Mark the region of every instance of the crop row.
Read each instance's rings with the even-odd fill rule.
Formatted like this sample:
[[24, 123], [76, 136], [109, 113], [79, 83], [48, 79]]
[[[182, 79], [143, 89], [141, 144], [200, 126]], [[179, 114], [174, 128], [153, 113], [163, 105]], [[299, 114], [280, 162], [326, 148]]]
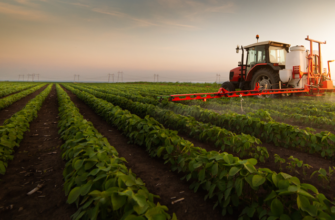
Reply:
[[[245, 107], [243, 108], [248, 107], [252, 109], [260, 109], [275, 110], [281, 112], [287, 113], [288, 114], [293, 113], [301, 115], [311, 116], [324, 117], [331, 119], [335, 119], [335, 114], [333, 111], [329, 111], [321, 110], [323, 109], [318, 107], [308, 108], [307, 106], [297, 103], [290, 105], [286, 103], [280, 102], [269, 104], [264, 104], [257, 102], [250, 102], [248, 98], [248, 101], [244, 101], [242, 105]], [[240, 106], [240, 102], [236, 101], [231, 101], [228, 105], [229, 106]], [[213, 101], [215, 102], [208, 102], [213, 104], [219, 101], [215, 100]], [[227, 105], [223, 104], [222, 106], [227, 106]]]
[[138, 97], [137, 102], [133, 102], [127, 98], [118, 96], [116, 95], [99, 92], [94, 90], [78, 86], [72, 86], [74, 87], [87, 92], [99, 98], [101, 98], [130, 111], [132, 113], [144, 118], [147, 115], [149, 115], [161, 123], [168, 126], [170, 128], [187, 133], [190, 137], [196, 138], [202, 141], [215, 143], [216, 146], [220, 147], [223, 152], [226, 149], [238, 153], [241, 158], [246, 157], [253, 157], [263, 162], [270, 156], [266, 148], [257, 146], [257, 144], [261, 144], [260, 140], [252, 136], [243, 134], [237, 135], [225, 129], [206, 123], [199, 122], [190, 116], [183, 116], [179, 114], [176, 114], [172, 111], [162, 109], [154, 105], [146, 103], [147, 98]]
[[[80, 206], [78, 210], [72, 217], [77, 220], [82, 219], [96, 219], [149, 220], [160, 220], [171, 219], [170, 215], [166, 213], [168, 207], [154, 204], [154, 198], [159, 197], [150, 193], [141, 179], [137, 178], [125, 165], [126, 161], [124, 158], [118, 156], [116, 149], [110, 145], [106, 138], [101, 135], [94, 127], [91, 122], [85, 120], [68, 96], [61, 87], [57, 84], [57, 91], [59, 104], [60, 118], [59, 124], [61, 137], [66, 142], [62, 145], [63, 157], [67, 162], [63, 174], [65, 180], [64, 189], [68, 197], [67, 203], [74, 203]], [[175, 214], [172, 219], [177, 220]]]
[[36, 91], [42, 87], [46, 85], [45, 84], [41, 84], [34, 87], [20, 92], [6, 97], [1, 99], [0, 100], [0, 110], [1, 110], [9, 106], [15, 102], [19, 100]]
[[[281, 146], [287, 148], [292, 147], [307, 152], [320, 154], [323, 157], [333, 158], [335, 151], [335, 135], [329, 132], [323, 132], [314, 134], [311, 132], [284, 123], [280, 123], [273, 121], [262, 121], [258, 118], [248, 116], [235, 113], [220, 114], [210, 110], [204, 109], [198, 106], [189, 106], [178, 103], [168, 102], [165, 101], [159, 104], [162, 108], [169, 109], [179, 114], [191, 116], [197, 120], [206, 123], [210, 123], [228, 130], [251, 135], [257, 137], [263, 141], [269, 143], [273, 143], [277, 146]], [[128, 93], [127, 98], [137, 101], [141, 96], [134, 93]], [[148, 100], [151, 99], [151, 104], [157, 103], [156, 99], [148, 97], [144, 97]], [[119, 91], [118, 94], [124, 96], [125, 93]], [[112, 90], [105, 90], [106, 94]]]
[[314, 219], [319, 218], [330, 219], [334, 216], [335, 208], [333, 203], [322, 194], [321, 195], [313, 185], [300, 183], [299, 179], [284, 173], [277, 173], [265, 168], [257, 169], [253, 166], [257, 163], [256, 159], [241, 160], [237, 157], [234, 157], [230, 154], [213, 151], [208, 152], [200, 148], [194, 147], [192, 143], [184, 140], [174, 132], [164, 128], [161, 124], [148, 116], [142, 119], [108, 102], [98, 98], [86, 92], [75, 89], [69, 86], [65, 86], [92, 108], [98, 114], [105, 118], [106, 121], [115, 126], [125, 134], [133, 143], [145, 147], [151, 156], [163, 157], [165, 163], [169, 163], [173, 170], [181, 171], [185, 174], [185, 178], [192, 181], [190, 187], [196, 191], [201, 188], [208, 192], [205, 199], [212, 198], [217, 201], [215, 206], [219, 206], [222, 210], [223, 216], [227, 212], [232, 214], [233, 208], [240, 205], [245, 208], [240, 213], [240, 219], [248, 219], [254, 217], [261, 219]]
[[22, 84], [20, 85], [12, 85], [7, 87], [0, 90], [0, 97], [6, 96], [13, 93], [18, 92], [22, 90], [28, 89], [29, 88], [37, 84]]
[[[298, 99], [291, 99], [289, 98], [280, 100], [280, 104], [281, 104], [287, 107], [299, 107], [305, 109], [309, 109], [320, 110], [328, 112], [331, 112], [335, 110], [335, 104], [331, 102], [324, 102], [329, 100], [327, 98], [323, 101], [315, 98], [314, 96], [313, 98], [306, 100], [301, 98], [301, 97]], [[271, 99], [264, 99], [252, 98], [248, 97], [246, 98], [245, 99], [246, 103], [252, 105], [256, 105], [260, 104], [269, 106], [278, 104], [278, 99], [273, 100]], [[228, 104], [233, 100], [238, 103], [239, 99], [221, 99], [219, 100], [214, 100], [224, 103]]]
[[23, 109], [16, 113], [11, 117], [4, 122], [3, 126], [0, 126], [0, 174], [5, 174], [8, 165], [8, 161], [13, 159], [14, 147], [19, 147], [19, 144], [23, 138], [24, 132], [28, 130], [30, 122], [37, 117], [37, 113], [41, 107], [45, 99], [51, 91], [52, 83], [42, 92], [28, 103]]
[[274, 109], [262, 108], [251, 107], [243, 103], [241, 108], [241, 104], [236, 102], [229, 104], [221, 104], [214, 102], [192, 102], [192, 104], [198, 104], [202, 107], [212, 109], [220, 110], [222, 114], [231, 113], [231, 111], [238, 112], [250, 112], [254, 114], [247, 114], [253, 117], [257, 117], [263, 120], [268, 121], [274, 119], [285, 120], [289, 120], [295, 123], [303, 124], [306, 126], [311, 126], [311, 125], [319, 127], [323, 127], [326, 125], [328, 125], [330, 129], [335, 130], [335, 118], [331, 119], [327, 117], [320, 116], [306, 115], [301, 114], [292, 112], [288, 112], [286, 113], [282, 111], [272, 110]]
[[[196, 93], [203, 92], [201, 93], [212, 92], [217, 92], [219, 88], [212, 88], [214, 87], [208, 88], [204, 87], [188, 86], [165, 85], [137, 85], [131, 84], [133, 85], [125, 84], [113, 84], [113, 87], [109, 85], [103, 84], [96, 85], [96, 87], [114, 88], [117, 89], [124, 91], [127, 91], [131, 93], [139, 93], [143, 95], [166, 95], [175, 94]], [[159, 94], [155, 93], [158, 88], [160, 92]], [[92, 86], [94, 86], [95, 87], [94, 83]]]

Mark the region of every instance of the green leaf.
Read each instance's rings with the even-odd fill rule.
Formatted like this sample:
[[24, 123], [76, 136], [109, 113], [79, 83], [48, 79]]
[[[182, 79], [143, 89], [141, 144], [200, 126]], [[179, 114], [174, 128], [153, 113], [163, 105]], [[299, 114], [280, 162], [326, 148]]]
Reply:
[[117, 193], [113, 193], [111, 197], [112, 206], [114, 211], [119, 209], [126, 203], [127, 199], [127, 197], [126, 196], [122, 196]]
[[283, 214], [280, 216], [280, 220], [291, 220], [291, 219], [288, 215], [284, 214]]
[[214, 165], [212, 167], [212, 174], [213, 176], [217, 175], [218, 171], [218, 163], [214, 163]]
[[244, 164], [244, 167], [251, 173], [256, 173], [257, 171], [255, 167], [251, 164]]
[[80, 160], [80, 159], [76, 161], [74, 165], [74, 168], [77, 170], [79, 170], [82, 166], [84, 162], [84, 160]]
[[136, 194], [132, 197], [136, 202], [137, 202], [140, 207], [145, 207], [143, 206], [147, 205], [146, 198], [145, 196], [138, 193]]
[[6, 169], [3, 162], [1, 160], [0, 163], [0, 174], [4, 175], [6, 171]]
[[86, 183], [87, 184], [82, 185], [80, 191], [81, 189], [81, 191], [80, 195], [83, 196], [87, 194], [91, 188], [93, 184], [93, 181], [91, 180]]
[[242, 194], [243, 180], [242, 178], [238, 178], [235, 182], [235, 189], [238, 196], [241, 196]]
[[310, 202], [309, 201], [307, 197], [306, 199], [306, 197], [302, 195], [298, 195], [297, 198], [297, 204], [298, 208], [303, 209], [301, 210], [306, 211], [308, 210], [310, 206]]
[[274, 191], [272, 191], [266, 198], [264, 201], [265, 202], [271, 200], [277, 196], [276, 192]]
[[241, 168], [235, 167], [231, 167], [231, 168], [229, 172], [229, 176], [233, 176], [238, 172], [242, 169]]
[[160, 157], [161, 157], [161, 155], [163, 151], [165, 148], [166, 147], [160, 147], [157, 151], [157, 156]]
[[265, 182], [266, 178], [260, 175], [254, 175], [252, 179], [252, 185], [253, 187], [257, 187], [261, 185]]
[[279, 199], [275, 198], [277, 199], [274, 199], [271, 203], [271, 212], [275, 215], [279, 217], [279, 216], [283, 214], [284, 208], [283, 204], [282, 203]]
[[173, 152], [174, 148], [174, 146], [172, 145], [168, 145], [166, 148], [167, 152], [170, 154]]
[[200, 180], [198, 181], [203, 181], [205, 178], [205, 168], [203, 168], [199, 173], [198, 179]]
[[67, 202], [70, 204], [71, 204], [77, 200], [77, 199], [80, 195], [81, 191], [81, 187], [76, 187], [72, 189], [69, 194]]

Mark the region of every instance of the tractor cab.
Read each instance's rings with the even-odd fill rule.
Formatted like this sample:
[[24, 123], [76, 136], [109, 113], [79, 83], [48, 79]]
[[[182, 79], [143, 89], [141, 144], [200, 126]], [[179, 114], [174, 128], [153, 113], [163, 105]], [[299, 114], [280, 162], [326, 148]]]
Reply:
[[[286, 54], [289, 52], [290, 44], [272, 41], [264, 41], [248, 45], [240, 48], [237, 46], [236, 50], [237, 54], [242, 49], [242, 53], [241, 60], [238, 66], [230, 71], [229, 82], [224, 82], [222, 87], [229, 91], [233, 91], [236, 89], [247, 90], [254, 89], [257, 83], [259, 83], [260, 87], [264, 89], [273, 89], [278, 88], [279, 78], [278, 71], [285, 68], [286, 58]], [[246, 52], [246, 62], [244, 65], [244, 49]]]

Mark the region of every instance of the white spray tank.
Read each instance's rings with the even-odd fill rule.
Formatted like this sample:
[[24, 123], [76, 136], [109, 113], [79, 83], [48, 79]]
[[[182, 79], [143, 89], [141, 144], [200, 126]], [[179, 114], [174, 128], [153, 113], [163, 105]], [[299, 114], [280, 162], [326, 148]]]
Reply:
[[283, 83], [287, 83], [293, 87], [296, 88], [303, 88], [304, 84], [308, 83], [307, 82], [307, 79], [304, 75], [302, 79], [301, 80], [298, 73], [294, 78], [293, 80], [292, 72], [293, 70], [293, 66], [300, 66], [300, 71], [305, 72], [307, 72], [308, 67], [307, 54], [306, 50], [304, 46], [298, 46], [298, 45], [290, 48], [290, 52], [286, 54], [286, 60], [285, 69], [279, 71], [279, 75], [281, 80]]

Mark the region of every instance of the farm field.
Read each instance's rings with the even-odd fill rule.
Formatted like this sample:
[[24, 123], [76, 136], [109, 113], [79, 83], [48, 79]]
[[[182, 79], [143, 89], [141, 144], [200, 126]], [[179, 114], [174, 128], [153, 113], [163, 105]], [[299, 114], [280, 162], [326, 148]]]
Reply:
[[[225, 98], [202, 101], [169, 102], [164, 96], [175, 94], [218, 92], [217, 84], [149, 83], [91, 84], [87, 83], [13, 83], [1, 82], [0, 87], [0, 212], [1, 219], [72, 219], [99, 219], [274, 219], [335, 219], [334, 161], [335, 155], [335, 98], [330, 95], [320, 97], [244, 98]], [[36, 192], [26, 195], [37, 186]]]

